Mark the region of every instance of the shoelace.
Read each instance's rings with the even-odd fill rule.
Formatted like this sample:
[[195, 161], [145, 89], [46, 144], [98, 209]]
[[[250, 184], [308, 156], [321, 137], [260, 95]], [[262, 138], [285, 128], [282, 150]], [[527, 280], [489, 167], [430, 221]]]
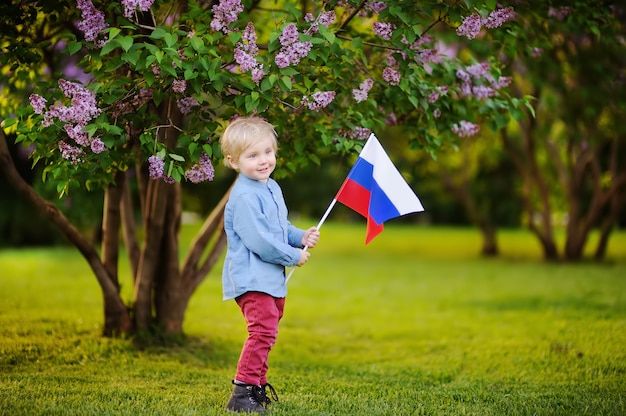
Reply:
[[[276, 392], [276, 391], [271, 384], [267, 383], [263, 385], [262, 386], [262, 392], [264, 397], [263, 398], [265, 403], [270, 404], [272, 400], [274, 401], [278, 401], [278, 396]], [[269, 397], [268, 396], [268, 391], [269, 392]]]
[[256, 403], [260, 404], [264, 404], [267, 400], [265, 393], [265, 392], [262, 386], [251, 386], [253, 387], [249, 390], [250, 394], [250, 398], [254, 400]]

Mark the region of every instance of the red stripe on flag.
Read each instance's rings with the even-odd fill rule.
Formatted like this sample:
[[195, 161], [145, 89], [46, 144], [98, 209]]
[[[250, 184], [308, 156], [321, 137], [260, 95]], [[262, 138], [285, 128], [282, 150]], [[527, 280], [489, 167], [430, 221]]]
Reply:
[[382, 233], [384, 226], [383, 224], [378, 225], [372, 217], [368, 216], [367, 219], [366, 245], [374, 239], [378, 234]]
[[369, 207], [371, 195], [370, 191], [348, 177], [342, 185], [336, 196], [336, 200], [352, 209], [367, 219], [366, 245], [370, 243], [376, 236], [382, 232], [384, 228], [383, 224], [377, 224], [373, 218], [369, 214]]
[[371, 195], [370, 191], [348, 177], [342, 185], [336, 196], [336, 199], [343, 204], [352, 209], [364, 217], [368, 219], [369, 203]]

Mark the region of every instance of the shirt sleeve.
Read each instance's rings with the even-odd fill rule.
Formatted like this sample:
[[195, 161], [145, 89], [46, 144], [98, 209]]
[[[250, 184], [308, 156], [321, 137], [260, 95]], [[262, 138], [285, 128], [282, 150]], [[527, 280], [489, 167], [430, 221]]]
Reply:
[[248, 194], [242, 194], [234, 201], [233, 208], [233, 230], [241, 239], [244, 245], [252, 252], [258, 256], [264, 261], [270, 263], [279, 264], [285, 266], [294, 266], [299, 262], [300, 256], [300, 251], [286, 243], [275, 238], [271, 232], [266, 218], [263, 214], [256, 198]]
[[290, 223], [288, 225], [288, 240], [289, 244], [293, 247], [302, 248], [302, 239], [305, 233], [305, 230], [300, 229], [294, 226]]

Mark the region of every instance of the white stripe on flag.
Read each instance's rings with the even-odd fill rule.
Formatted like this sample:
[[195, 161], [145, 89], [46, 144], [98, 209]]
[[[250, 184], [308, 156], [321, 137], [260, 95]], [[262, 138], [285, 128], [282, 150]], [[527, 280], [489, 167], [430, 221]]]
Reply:
[[384, 149], [374, 134], [372, 133], [361, 152], [359, 156], [373, 165], [373, 176], [378, 186], [382, 189], [401, 215], [416, 212], [424, 211], [422, 204], [411, 188], [406, 182], [386, 153]]

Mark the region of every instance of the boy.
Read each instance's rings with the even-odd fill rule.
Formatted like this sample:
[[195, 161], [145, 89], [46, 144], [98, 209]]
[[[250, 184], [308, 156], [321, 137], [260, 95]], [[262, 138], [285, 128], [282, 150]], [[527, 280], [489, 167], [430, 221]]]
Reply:
[[319, 232], [314, 226], [305, 231], [297, 228], [287, 220], [287, 210], [280, 187], [270, 176], [276, 165], [277, 138], [274, 126], [262, 119], [254, 116], [235, 119], [226, 129], [220, 141], [226, 165], [239, 173], [225, 208], [224, 223], [228, 245], [222, 276], [224, 300], [235, 299], [243, 314], [247, 324], [248, 336], [243, 346], [237, 368], [233, 391], [226, 410], [241, 412], [266, 412], [265, 406], [272, 402], [267, 396], [268, 388], [276, 401], [274, 389], [267, 383], [268, 355], [276, 341], [279, 322], [283, 315], [286, 293], [285, 266], [301, 266], [308, 260], [310, 253], [301, 249], [306, 246], [313, 248], [319, 240]]

